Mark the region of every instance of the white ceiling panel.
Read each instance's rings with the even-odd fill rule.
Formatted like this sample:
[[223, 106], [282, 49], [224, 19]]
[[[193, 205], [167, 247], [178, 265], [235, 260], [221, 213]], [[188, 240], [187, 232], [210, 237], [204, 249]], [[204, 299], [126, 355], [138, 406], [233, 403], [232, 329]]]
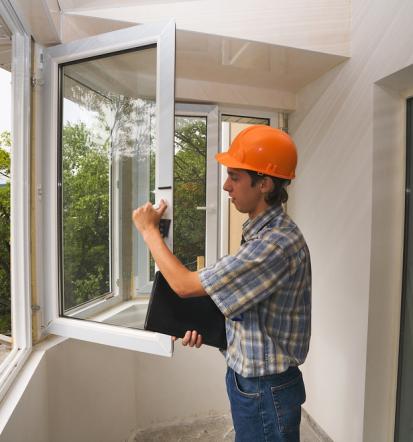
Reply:
[[[60, 8], [63, 12], [81, 11], [94, 9], [118, 8], [130, 6], [138, 6], [153, 5], [159, 3], [176, 3], [176, 0], [118, 0], [115, 2], [112, 0], [58, 0]], [[196, 1], [194, 0], [178, 0], [181, 2]]]
[[200, 80], [270, 89], [278, 89], [295, 92], [303, 87], [346, 59], [345, 57], [299, 49], [254, 42], [185, 31], [177, 31], [176, 73], [178, 78], [196, 79]]

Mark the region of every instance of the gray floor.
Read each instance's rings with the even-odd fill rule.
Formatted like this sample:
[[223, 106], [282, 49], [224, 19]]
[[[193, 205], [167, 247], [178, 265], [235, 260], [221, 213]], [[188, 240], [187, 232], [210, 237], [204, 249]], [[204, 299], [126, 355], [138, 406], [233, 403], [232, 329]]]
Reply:
[[[234, 441], [234, 434], [231, 420], [229, 416], [220, 416], [218, 417], [212, 417], [205, 419], [196, 420], [184, 424], [159, 427], [155, 429], [142, 430], [135, 434], [128, 442], [182, 442], [199, 441], [206, 442], [229, 441]], [[323, 440], [317, 435], [304, 417], [301, 426], [301, 442], [319, 442]]]

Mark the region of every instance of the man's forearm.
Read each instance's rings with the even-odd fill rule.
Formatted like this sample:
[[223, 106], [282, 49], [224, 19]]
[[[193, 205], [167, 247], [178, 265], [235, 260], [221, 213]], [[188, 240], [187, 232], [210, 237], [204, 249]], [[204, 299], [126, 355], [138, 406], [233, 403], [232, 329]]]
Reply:
[[181, 263], [179, 259], [175, 257], [166, 245], [159, 231], [156, 227], [147, 229], [142, 235], [145, 242], [150, 250], [159, 269], [173, 290], [181, 297], [188, 297], [203, 296], [207, 295], [200, 281], [198, 273], [190, 271]]

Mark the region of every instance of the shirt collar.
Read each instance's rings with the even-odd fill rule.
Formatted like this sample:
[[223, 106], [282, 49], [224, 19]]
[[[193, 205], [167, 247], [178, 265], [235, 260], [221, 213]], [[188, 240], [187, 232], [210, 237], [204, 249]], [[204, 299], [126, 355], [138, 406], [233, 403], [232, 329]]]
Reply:
[[278, 206], [271, 206], [263, 212], [258, 215], [253, 219], [248, 219], [243, 225], [243, 236], [245, 240], [249, 240], [253, 235], [257, 233], [267, 224], [274, 218], [280, 215], [283, 211], [282, 205]]

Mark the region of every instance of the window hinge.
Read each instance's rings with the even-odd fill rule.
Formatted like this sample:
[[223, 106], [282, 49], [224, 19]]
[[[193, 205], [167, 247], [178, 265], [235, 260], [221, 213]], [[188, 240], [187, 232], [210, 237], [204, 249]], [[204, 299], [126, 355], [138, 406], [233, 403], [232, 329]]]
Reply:
[[40, 305], [36, 304], [32, 304], [31, 307], [32, 311], [35, 312], [39, 311], [41, 309]]

